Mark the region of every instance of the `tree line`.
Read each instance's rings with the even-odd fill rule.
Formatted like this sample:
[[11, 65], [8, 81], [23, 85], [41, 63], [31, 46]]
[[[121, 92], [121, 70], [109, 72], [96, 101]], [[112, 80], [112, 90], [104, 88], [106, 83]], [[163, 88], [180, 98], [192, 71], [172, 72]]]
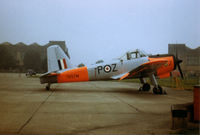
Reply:
[[0, 45], [0, 71], [3, 72], [25, 72], [29, 69], [32, 69], [38, 73], [42, 73], [47, 71], [47, 62], [46, 51], [46, 47], [39, 47], [37, 46], [33, 47], [33, 46], [31, 47], [23, 45], [19, 46], [11, 45]]

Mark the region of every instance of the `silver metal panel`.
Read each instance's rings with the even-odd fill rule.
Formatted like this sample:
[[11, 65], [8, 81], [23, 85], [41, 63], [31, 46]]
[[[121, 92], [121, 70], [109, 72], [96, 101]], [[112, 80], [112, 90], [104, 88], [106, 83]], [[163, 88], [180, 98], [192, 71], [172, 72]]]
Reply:
[[56, 71], [59, 70], [59, 66], [58, 65], [55, 51], [55, 47], [53, 46], [51, 46], [47, 48], [47, 52], [48, 66], [48, 72]]
[[89, 79], [92, 80], [101, 80], [112, 79], [112, 76], [115, 76], [129, 72], [134, 69], [138, 67], [142, 64], [148, 62], [148, 57], [144, 57], [140, 58], [128, 60], [124, 60], [122, 61], [120, 60], [116, 60], [108, 62], [106, 62], [99, 64], [93, 65], [89, 67], [88, 66], [88, 71]]
[[61, 48], [57, 45], [54, 45], [47, 48], [47, 50], [48, 67], [48, 72], [51, 72], [61, 70], [59, 69], [58, 60], [63, 59], [65, 59], [66, 60], [67, 68], [71, 68], [73, 67], [69, 59]]
[[54, 45], [55, 49], [55, 53], [56, 53], [57, 60], [61, 59], [65, 59], [67, 64], [67, 68], [72, 68], [73, 67], [69, 59], [64, 52], [58, 45]]

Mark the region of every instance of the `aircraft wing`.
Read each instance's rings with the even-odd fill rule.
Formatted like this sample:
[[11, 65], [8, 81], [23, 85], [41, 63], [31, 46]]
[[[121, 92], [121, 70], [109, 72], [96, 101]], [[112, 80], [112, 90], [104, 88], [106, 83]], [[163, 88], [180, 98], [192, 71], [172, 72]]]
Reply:
[[[157, 73], [157, 69], [164, 65], [168, 63], [168, 61], [166, 60], [154, 60], [143, 64], [127, 73], [126, 73], [119, 75], [118, 74], [119, 78], [117, 79], [121, 80], [126, 78], [127, 79], [133, 78], [148, 77], [150, 73], [151, 74], [155, 74]], [[115, 78], [116, 80], [116, 77]]]
[[118, 79], [122, 80], [123, 79], [129, 75], [129, 72], [125, 73], [118, 75], [110, 77], [113, 79]]

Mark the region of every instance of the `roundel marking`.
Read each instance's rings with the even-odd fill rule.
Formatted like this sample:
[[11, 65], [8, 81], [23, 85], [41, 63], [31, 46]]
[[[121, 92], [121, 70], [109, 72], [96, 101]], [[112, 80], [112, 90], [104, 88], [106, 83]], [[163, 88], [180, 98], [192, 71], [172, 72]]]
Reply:
[[111, 66], [109, 65], [105, 65], [104, 67], [104, 71], [107, 73], [109, 73], [111, 70]]

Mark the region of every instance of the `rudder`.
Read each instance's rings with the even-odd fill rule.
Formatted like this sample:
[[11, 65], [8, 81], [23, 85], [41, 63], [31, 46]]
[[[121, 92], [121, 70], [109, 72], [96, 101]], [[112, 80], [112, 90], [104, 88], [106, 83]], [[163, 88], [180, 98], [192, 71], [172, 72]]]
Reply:
[[65, 69], [70, 68], [72, 68], [72, 65], [69, 59], [63, 50], [57, 45], [54, 45], [47, 48], [48, 69], [48, 72], [51, 72]]

